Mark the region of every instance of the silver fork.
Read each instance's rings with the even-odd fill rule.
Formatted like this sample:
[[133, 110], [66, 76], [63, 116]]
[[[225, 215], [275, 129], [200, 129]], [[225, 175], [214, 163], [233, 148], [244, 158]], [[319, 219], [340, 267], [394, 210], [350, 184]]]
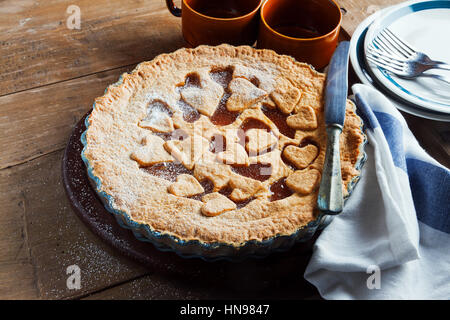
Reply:
[[387, 28], [386, 28], [378, 34], [373, 41], [373, 44], [380, 50], [390, 54], [390, 55], [397, 56], [402, 59], [406, 59], [407, 61], [414, 62], [429, 66], [433, 66], [433, 68], [446, 70], [450, 70], [450, 65], [442, 61], [436, 61], [432, 60], [429, 56], [422, 52], [416, 50], [409, 45], [403, 41]]
[[440, 80], [450, 84], [450, 78], [442, 76], [443, 75], [424, 73], [424, 72], [435, 67], [422, 64], [416, 62], [404, 61], [394, 58], [391, 56], [382, 55], [378, 55], [370, 50], [368, 50], [367, 60], [373, 63], [379, 67], [383, 68], [403, 78], [408, 79], [412, 79], [420, 76], [432, 78]]

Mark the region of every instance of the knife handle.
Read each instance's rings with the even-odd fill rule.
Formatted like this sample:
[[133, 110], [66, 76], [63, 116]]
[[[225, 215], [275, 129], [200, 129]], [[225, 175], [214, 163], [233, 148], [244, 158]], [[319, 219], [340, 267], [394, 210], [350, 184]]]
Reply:
[[327, 146], [321, 182], [319, 189], [319, 193], [317, 202], [319, 210], [326, 214], [334, 215], [340, 213], [343, 209], [343, 196], [341, 172], [339, 138], [342, 131], [342, 126], [335, 124], [327, 126], [326, 130], [327, 134]]

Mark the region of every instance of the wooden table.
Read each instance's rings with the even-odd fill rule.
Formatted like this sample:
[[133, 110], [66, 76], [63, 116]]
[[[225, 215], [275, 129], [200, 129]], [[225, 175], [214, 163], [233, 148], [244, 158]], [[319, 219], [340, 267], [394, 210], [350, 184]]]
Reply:
[[[61, 184], [61, 158], [72, 128], [91, 107], [94, 98], [102, 94], [106, 86], [116, 81], [123, 72], [130, 71], [141, 61], [150, 60], [158, 54], [172, 51], [185, 45], [181, 35], [180, 21], [169, 14], [162, 0], [113, 1], [107, 0], [49, 0], [40, 2], [29, 0], [5, 0], [0, 2], [0, 227], [0, 298], [7, 299], [126, 298], [153, 299], [265, 297], [282, 298], [319, 298], [317, 291], [306, 282], [299, 287], [286, 290], [282, 287], [268, 293], [263, 286], [248, 286], [232, 285], [212, 288], [205, 282], [153, 273], [137, 263], [122, 256], [95, 236], [75, 215], [70, 207]], [[424, 148], [441, 163], [450, 165], [449, 128], [446, 124], [405, 115], [410, 127]], [[395, 0], [353, 1], [341, 0], [340, 4], [346, 12], [343, 23], [344, 35], [350, 35], [364, 18], [381, 8], [401, 1]], [[66, 285], [66, 267], [76, 264], [83, 270], [80, 290], [69, 290]], [[69, 15], [66, 11], [70, 4], [77, 4], [81, 10], [81, 29], [67, 29], [66, 22]], [[259, 281], [251, 278], [251, 262], [247, 271], [240, 280]], [[302, 270], [298, 270], [298, 277], [302, 277]]]

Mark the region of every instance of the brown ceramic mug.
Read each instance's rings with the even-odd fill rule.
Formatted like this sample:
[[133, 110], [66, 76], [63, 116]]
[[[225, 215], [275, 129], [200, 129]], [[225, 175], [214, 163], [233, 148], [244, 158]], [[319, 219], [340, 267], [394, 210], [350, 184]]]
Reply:
[[257, 44], [258, 48], [266, 48], [275, 50], [279, 53], [291, 55], [301, 62], [306, 62], [312, 65], [317, 69], [322, 69], [327, 65], [337, 45], [342, 16], [340, 8], [333, 0], [268, 0], [261, 6], [261, 19]]
[[182, 27], [183, 37], [190, 46], [194, 47], [202, 44], [213, 45], [218, 45], [224, 43], [228, 43], [234, 45], [251, 45], [255, 43], [257, 37], [259, 18], [258, 13], [263, 0], [182, 0], [182, 9], [178, 8], [174, 5], [173, 0], [166, 0], [167, 7], [174, 16], [182, 17]]

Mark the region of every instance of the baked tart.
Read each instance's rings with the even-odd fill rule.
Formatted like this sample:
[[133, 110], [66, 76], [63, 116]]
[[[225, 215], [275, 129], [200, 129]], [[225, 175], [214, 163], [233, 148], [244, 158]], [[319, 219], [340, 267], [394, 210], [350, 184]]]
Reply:
[[[93, 109], [86, 121], [86, 130], [82, 137], [84, 146], [82, 157], [87, 166], [89, 175], [101, 199], [122, 225], [131, 229], [139, 239], [152, 242], [161, 250], [172, 250], [183, 256], [198, 256], [206, 259], [225, 258], [241, 258], [249, 255], [262, 256], [274, 250], [286, 249], [297, 241], [308, 239], [321, 224], [324, 217], [316, 208], [318, 190], [326, 148], [326, 135], [323, 110], [323, 96], [325, 75], [314, 70], [308, 65], [270, 50], [259, 50], [246, 46], [221, 45], [216, 47], [202, 46], [160, 55], [151, 61], [140, 63], [132, 73], [123, 75], [118, 83], [109, 86], [104, 95], [96, 99]], [[341, 164], [344, 194], [347, 198], [359, 177], [364, 157], [363, 147], [365, 140], [361, 120], [355, 112], [355, 105], [348, 99], [344, 129], [340, 138]]]

